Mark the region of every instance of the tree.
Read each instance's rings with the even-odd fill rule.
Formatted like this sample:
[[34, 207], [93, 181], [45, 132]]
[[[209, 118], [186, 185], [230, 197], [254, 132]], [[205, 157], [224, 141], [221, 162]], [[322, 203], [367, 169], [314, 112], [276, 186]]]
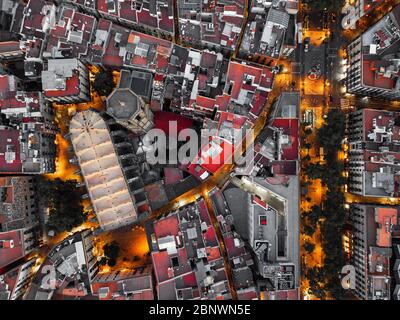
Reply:
[[108, 70], [102, 70], [102, 71], [97, 74], [96, 73], [95, 79], [93, 85], [93, 89], [101, 96], [106, 96], [110, 95], [113, 90], [115, 86], [114, 80], [113, 77], [112, 72]]
[[311, 225], [316, 226], [322, 216], [322, 210], [320, 206], [314, 205], [309, 212], [308, 216], [307, 216], [309, 220]]
[[308, 127], [308, 129], [307, 127], [304, 131], [304, 134], [307, 136], [312, 134], [313, 130], [312, 129]]
[[53, 230], [58, 233], [66, 231], [70, 231], [74, 228], [82, 224], [85, 220], [85, 214], [80, 209], [72, 210], [59, 210], [52, 208], [50, 210], [50, 215], [46, 225], [49, 230]]
[[304, 145], [304, 147], [307, 149], [309, 149], [313, 146], [309, 143], [307, 141]]
[[108, 261], [106, 260], [109, 260], [105, 257], [102, 257], [99, 262], [100, 265], [102, 266], [106, 265]]
[[303, 226], [304, 232], [307, 236], [311, 236], [310, 237], [314, 235], [315, 231], [315, 230], [316, 229], [311, 226], [307, 224], [304, 224]]
[[[345, 180], [342, 175], [343, 167], [343, 163], [338, 161], [337, 153], [341, 148], [345, 127], [345, 119], [341, 110], [337, 109], [331, 109], [327, 115], [324, 124], [317, 132], [318, 143], [324, 148], [324, 153], [325, 162], [322, 164], [318, 163], [308, 164], [305, 170], [306, 174], [312, 179], [320, 178], [322, 183], [328, 188], [321, 206], [313, 206], [310, 211], [302, 213], [304, 233], [311, 236], [319, 223], [322, 239], [321, 244], [324, 254], [324, 259], [322, 267], [309, 269], [306, 276], [309, 281], [310, 287], [310, 293], [323, 300], [328, 292], [332, 298], [339, 298], [343, 296], [343, 290], [340, 284], [340, 273], [341, 267], [345, 264], [342, 245], [341, 247], [342, 240], [343, 228], [345, 221], [345, 215], [343, 187]], [[305, 242], [304, 249], [310, 253], [313, 249], [312, 244]]]
[[310, 155], [308, 153], [307, 155], [303, 157], [302, 161], [307, 162], [305, 161], [310, 161], [311, 159]]
[[340, 109], [331, 109], [328, 113], [326, 117], [324, 125], [318, 130], [317, 135], [318, 139], [320, 143], [324, 149], [330, 149], [333, 151], [338, 151], [341, 147], [345, 129], [345, 117], [343, 113]]
[[103, 248], [104, 254], [108, 259], [112, 259], [116, 260], [118, 258], [120, 250], [120, 247], [117, 241], [113, 240], [111, 243], [105, 244]]
[[309, 163], [305, 170], [306, 175], [311, 179], [320, 179], [324, 175], [325, 169], [320, 163]]
[[109, 267], [112, 267], [116, 265], [116, 259], [108, 259], [107, 263]]
[[315, 244], [312, 243], [308, 241], [306, 241], [303, 246], [305, 251], [310, 254], [314, 251], [315, 247]]
[[312, 267], [306, 271], [306, 276], [309, 281], [314, 281], [318, 283], [320, 283], [324, 282], [325, 277], [325, 273], [323, 268], [317, 267]]
[[60, 233], [65, 231], [69, 231], [85, 222], [87, 218], [82, 204], [81, 193], [76, 187], [77, 180], [72, 180], [62, 181], [61, 179], [49, 180], [42, 177], [38, 177], [37, 182], [37, 186], [38, 192], [41, 196], [41, 200], [45, 206], [49, 208], [49, 217], [45, 227], [50, 231], [51, 230], [57, 233]]
[[329, 11], [341, 9], [343, 5], [343, 0], [303, 0], [303, 3], [306, 3], [311, 10], [316, 11], [328, 10]]

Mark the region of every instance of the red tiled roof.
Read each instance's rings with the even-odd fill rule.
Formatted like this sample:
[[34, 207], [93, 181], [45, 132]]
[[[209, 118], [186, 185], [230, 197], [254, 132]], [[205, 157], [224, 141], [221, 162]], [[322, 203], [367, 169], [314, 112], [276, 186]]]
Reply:
[[169, 167], [165, 167], [164, 170], [164, 175], [165, 177], [164, 181], [166, 185], [171, 185], [181, 181], [183, 178], [182, 171], [177, 168]]
[[214, 247], [207, 247], [206, 250], [207, 253], [207, 257], [209, 261], [213, 261], [221, 258], [221, 254], [220, 250], [218, 246]]
[[397, 225], [397, 220], [398, 208], [378, 207], [376, 210], [376, 221], [379, 227], [377, 234], [377, 245], [383, 247], [391, 247], [391, 225]]
[[[161, 7], [160, 10], [161, 14], [161, 18], [159, 20], [159, 28], [162, 30], [173, 33], [173, 30], [174, 26], [173, 17], [169, 17], [168, 14], [168, 8], [166, 7]], [[170, 5], [172, 6], [172, 1]]]
[[258, 116], [263, 109], [267, 101], [268, 97], [268, 93], [266, 92], [256, 92], [253, 99], [251, 103], [252, 107], [253, 108], [249, 111], [256, 116]]
[[234, 243], [234, 238], [231, 234], [224, 236], [224, 241], [227, 251], [229, 258], [231, 258], [243, 255], [245, 252], [245, 251], [244, 247], [236, 247]]
[[199, 211], [200, 217], [202, 221], [203, 222], [207, 222], [205, 223], [209, 226], [211, 225], [211, 221], [210, 217], [206, 204], [204, 200], [200, 200], [199, 202], [198, 200]]
[[216, 102], [215, 99], [210, 98], [198, 95], [196, 99], [197, 108], [198, 107], [204, 108], [208, 109], [213, 110]]
[[363, 84], [367, 86], [380, 88], [383, 89], [392, 90], [394, 89], [396, 84], [396, 80], [391, 78], [387, 78], [377, 74], [374, 65], [374, 61], [363, 60], [363, 65], [362, 73], [363, 79]]
[[38, 92], [23, 92], [19, 91], [17, 95], [17, 83], [16, 79], [12, 76], [8, 75], [0, 75], [0, 109], [4, 111], [5, 110], [11, 108], [26, 108], [27, 112], [32, 111], [40, 111], [40, 98]]
[[[211, 173], [215, 173], [229, 161], [233, 161], [231, 160], [233, 153], [233, 145], [225, 140], [217, 137], [212, 137], [210, 142], [202, 147], [198, 154], [192, 162], [187, 168], [188, 172], [198, 178], [206, 171]], [[221, 152], [215, 155], [207, 154], [214, 147], [211, 142], [212, 140], [213, 141], [221, 148]], [[204, 170], [199, 170], [199, 166]]]
[[[109, 12], [108, 10], [107, 3], [109, 1], [103, 0], [97, 0], [97, 7], [98, 11], [106, 13], [114, 16], [118, 16], [117, 14]], [[115, 7], [118, 13], [118, 7], [119, 9], [118, 2], [117, 5]]]
[[272, 125], [278, 128], [283, 128], [283, 133], [289, 136], [290, 143], [286, 146], [282, 146], [282, 152], [283, 150], [282, 159], [285, 160], [297, 160], [299, 156], [299, 141], [298, 137], [299, 127], [298, 129], [299, 123], [298, 119], [274, 119]]
[[297, 161], [293, 160], [287, 160], [283, 161], [273, 161], [272, 164], [272, 172], [276, 175], [297, 175]]
[[300, 296], [299, 293], [299, 289], [292, 289], [290, 290], [286, 290], [274, 291], [264, 292], [265, 300], [299, 300]]
[[179, 231], [179, 223], [178, 219], [176, 215], [171, 215], [171, 216], [155, 221], [154, 225], [154, 229], [156, 237], [158, 238], [162, 238], [166, 236], [172, 235], [173, 236], [177, 236]]
[[[364, 141], [368, 141], [372, 140], [367, 136], [373, 130], [374, 126], [374, 118], [377, 126], [384, 127], [388, 128], [393, 120], [393, 114], [389, 111], [385, 110], [367, 109], [363, 109], [363, 128], [364, 132], [363, 135]], [[392, 126], [392, 140], [400, 140], [400, 127], [396, 126]], [[400, 113], [396, 113], [395, 115], [400, 115]]]
[[207, 170], [196, 163], [193, 162], [187, 167], [187, 171], [191, 174], [198, 179], [202, 180], [202, 175], [207, 172]]
[[239, 292], [237, 293], [238, 299], [239, 300], [251, 300], [256, 299], [258, 298], [257, 293], [254, 289], [253, 291], [247, 291]]
[[272, 89], [273, 79], [273, 75], [271, 71], [266, 67], [256, 67], [231, 61], [229, 64], [226, 83], [232, 82], [232, 86], [231, 93], [232, 98], [237, 99], [239, 95], [241, 88], [246, 84], [243, 83], [245, 75], [249, 75], [254, 77], [253, 84], [255, 85], [259, 85], [264, 88], [268, 89]]
[[143, 10], [137, 12], [137, 18], [138, 22], [147, 26], [154, 27], [152, 28], [156, 28], [158, 27], [157, 18], [151, 16], [149, 11], [145, 10], [141, 9]]
[[233, 124], [233, 128], [236, 129], [241, 129], [245, 123], [247, 119], [247, 117], [245, 116], [235, 114], [228, 112], [221, 111], [223, 112], [219, 112], [217, 116], [218, 118], [219, 127], [217, 128], [221, 129], [222, 124], [225, 122], [230, 122]]
[[43, 31], [43, 23], [45, 16], [42, 9], [47, 3], [43, 0], [30, 0], [25, 10], [30, 12], [29, 17], [25, 15], [23, 22], [21, 30], [21, 34], [27, 34], [32, 35], [41, 39], [44, 39], [45, 35]]
[[172, 271], [172, 265], [170, 257], [167, 251], [152, 252], [152, 256], [153, 264], [156, 276], [159, 283], [166, 281], [172, 278], [181, 276], [191, 271], [191, 268], [188, 262], [187, 256], [185, 248], [178, 248], [178, 254], [179, 266]]
[[188, 274], [183, 276], [182, 278], [184, 283], [186, 287], [197, 287], [197, 283], [196, 279], [195, 272], [192, 272]]
[[[154, 113], [154, 120], [155, 128], [163, 130], [167, 135], [172, 137], [177, 138], [177, 134], [179, 135], [180, 132], [185, 129], [192, 128], [193, 126], [193, 120], [175, 113], [163, 111], [159, 111]], [[176, 130], [173, 130], [170, 133], [170, 124], [172, 129], [175, 121], [176, 125]]]
[[20, 43], [17, 41], [3, 41], [5, 42], [0, 42], [0, 53], [16, 51], [20, 51]]
[[126, 20], [133, 22], [137, 22], [136, 13], [135, 7], [131, 6], [133, 5], [131, 0], [127, 1], [122, 1], [124, 2], [119, 1], [119, 17]]
[[115, 24], [112, 24], [111, 32], [110, 33], [109, 38], [105, 52], [103, 56], [103, 60], [102, 62], [103, 64], [115, 67], [122, 67], [123, 65], [123, 57], [119, 56], [120, 49], [115, 40], [115, 37], [117, 33], [118, 33], [127, 37], [129, 37], [128, 36], [130, 32], [128, 29], [122, 27]]
[[171, 265], [169, 256], [167, 251], [161, 251], [159, 252], [152, 252], [152, 260], [156, 277], [158, 283], [164, 282], [165, 281], [171, 278], [168, 273], [168, 269]]
[[[92, 293], [95, 295], [99, 295], [99, 290], [102, 288], [108, 288], [108, 292], [107, 296], [103, 298], [99, 297], [100, 300], [109, 300], [113, 298], [113, 294], [119, 293], [121, 290], [121, 286], [119, 282], [121, 282], [128, 279], [129, 281], [129, 277], [125, 279], [113, 280], [102, 282], [104, 281], [93, 281], [91, 285], [92, 289]], [[138, 292], [131, 297], [131, 300], [153, 300], [153, 296], [152, 289], [148, 288], [150, 289], [145, 289]], [[121, 295], [121, 296], [116, 299], [123, 298], [120, 300], [125, 300], [125, 297]]]
[[[89, 45], [93, 34], [96, 21], [95, 17], [77, 11], [68, 7], [60, 7], [62, 8], [58, 18], [58, 22], [54, 27], [50, 29], [46, 50], [46, 52], [51, 52], [53, 48], [64, 49], [68, 49], [72, 51], [72, 55], [79, 58], [82, 55], [87, 55]], [[69, 41], [68, 36], [70, 31], [68, 26], [73, 30], [81, 32], [81, 43]]]
[[139, 293], [135, 293], [131, 296], [131, 300], [154, 300], [154, 295], [152, 290], [144, 290], [146, 291], [142, 291]]
[[205, 239], [207, 247], [208, 246], [209, 246], [213, 247], [218, 245], [218, 240], [217, 242], [216, 234], [215, 230], [213, 226], [209, 226], [209, 227], [205, 233], [204, 232], [203, 238]]

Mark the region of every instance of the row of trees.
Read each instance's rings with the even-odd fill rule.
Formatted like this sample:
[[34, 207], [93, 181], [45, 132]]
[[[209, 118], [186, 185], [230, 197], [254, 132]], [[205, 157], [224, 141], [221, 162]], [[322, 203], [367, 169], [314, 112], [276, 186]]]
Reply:
[[87, 217], [84, 211], [81, 199], [82, 194], [78, 188], [76, 188], [77, 180], [70, 180], [64, 181], [58, 178], [54, 180], [49, 180], [43, 177], [38, 177], [37, 188], [44, 206], [50, 208], [49, 217], [46, 225], [47, 231], [53, 231], [56, 233], [60, 233], [65, 231], [69, 231], [85, 222]]
[[[303, 218], [305, 222], [304, 232], [311, 236], [319, 225], [322, 238], [322, 247], [324, 254], [323, 266], [309, 269], [306, 274], [310, 284], [310, 289], [315, 296], [324, 299], [329, 291], [330, 296], [336, 299], [340, 299], [344, 294], [340, 281], [340, 273], [341, 269], [345, 263], [342, 247], [342, 237], [345, 220], [345, 210], [344, 206], [345, 202], [343, 191], [345, 180], [343, 176], [343, 163], [338, 161], [338, 153], [341, 149], [345, 131], [345, 115], [338, 109], [332, 109], [327, 115], [324, 125], [317, 131], [317, 138], [320, 145], [324, 150], [324, 162], [310, 163], [306, 169], [307, 176], [311, 179], [321, 179], [322, 184], [327, 188], [326, 195], [320, 206], [313, 206], [310, 211], [303, 213]], [[305, 245], [305, 249], [312, 250], [311, 246]]]
[[306, 4], [311, 10], [316, 11], [324, 11], [322, 10], [332, 11], [341, 9], [343, 7], [344, 1], [342, 0], [303, 0], [303, 4]]

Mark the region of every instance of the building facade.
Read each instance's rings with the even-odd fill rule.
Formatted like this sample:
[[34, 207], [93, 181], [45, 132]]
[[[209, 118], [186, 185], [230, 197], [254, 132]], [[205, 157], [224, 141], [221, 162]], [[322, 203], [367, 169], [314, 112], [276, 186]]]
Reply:
[[348, 167], [349, 175], [349, 191], [352, 193], [365, 196], [380, 197], [394, 197], [398, 196], [399, 189], [400, 155], [400, 128], [399, 126], [400, 114], [392, 111], [367, 109], [362, 109], [349, 114], [347, 124], [349, 149], [348, 153], [349, 159]]
[[21, 299], [28, 289], [32, 279], [35, 274], [37, 260], [34, 257], [9, 271], [4, 274], [0, 275], [0, 300], [16, 300]]
[[88, 69], [83, 62], [77, 59], [52, 59], [47, 61], [47, 66], [43, 72], [42, 70], [42, 84], [44, 95], [50, 102], [65, 103], [76, 103], [88, 101], [90, 100], [90, 91], [89, 74]]
[[400, 82], [399, 78], [400, 66], [398, 55], [400, 48], [399, 42], [400, 34], [400, 22], [399, 18], [400, 6], [396, 6], [393, 10], [355, 40], [347, 47], [348, 64], [347, 75], [345, 81], [348, 93], [364, 96], [392, 100], [400, 98]]
[[54, 172], [55, 168], [56, 149], [55, 140], [58, 131], [54, 121], [54, 114], [50, 106], [45, 100], [40, 92], [26, 92], [21, 89], [19, 80], [13, 76], [4, 75], [0, 77], [0, 173], [6, 173], [15, 174], [19, 173], [28, 174], [41, 174]]
[[398, 227], [399, 207], [387, 207], [371, 205], [357, 204], [350, 204], [350, 220], [352, 228], [351, 262], [354, 267], [356, 272], [355, 283], [355, 293], [360, 299], [369, 300], [391, 300], [391, 280], [392, 273], [391, 269], [392, 245], [392, 235], [393, 229]]

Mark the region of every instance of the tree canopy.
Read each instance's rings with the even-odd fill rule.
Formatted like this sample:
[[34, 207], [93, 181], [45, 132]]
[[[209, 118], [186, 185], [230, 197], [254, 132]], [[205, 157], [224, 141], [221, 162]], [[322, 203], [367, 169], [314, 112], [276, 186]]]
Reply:
[[337, 10], [342, 8], [344, 0], [303, 0], [303, 3], [307, 4], [310, 9], [314, 11], [331, 10]]
[[304, 246], [304, 250], [309, 253], [312, 253], [313, 252], [315, 248], [315, 244], [312, 243], [308, 241], [306, 241], [303, 246]]
[[345, 128], [345, 117], [342, 111], [338, 109], [331, 109], [328, 113], [326, 117], [324, 125], [317, 131], [318, 140], [321, 145], [329, 155], [329, 151], [337, 151], [341, 149], [342, 141], [344, 136]]
[[113, 77], [112, 72], [108, 70], [102, 70], [102, 71], [97, 74], [96, 73], [95, 79], [93, 85], [93, 89], [101, 96], [106, 96], [110, 95], [113, 90], [115, 86], [114, 80]]
[[104, 245], [103, 248], [104, 254], [106, 261], [107, 264], [111, 267], [116, 265], [116, 262], [120, 252], [120, 247], [117, 241], [113, 241]]
[[[303, 228], [304, 232], [309, 235], [314, 231], [318, 224], [320, 228], [322, 241], [321, 242], [324, 254], [323, 265], [319, 268], [310, 269], [307, 274], [310, 285], [310, 292], [317, 297], [321, 298], [325, 297], [325, 293], [329, 293], [332, 298], [339, 299], [343, 296], [344, 292], [340, 282], [340, 272], [345, 262], [342, 245], [342, 237], [345, 220], [345, 215], [343, 187], [345, 180], [342, 174], [343, 170], [343, 163], [338, 160], [338, 152], [341, 148], [345, 130], [345, 117], [341, 110], [337, 109], [331, 109], [327, 115], [324, 125], [318, 130], [317, 134], [318, 142], [324, 149], [325, 155], [325, 159], [324, 163], [310, 163], [305, 169], [307, 176], [312, 179], [321, 179], [322, 184], [328, 189], [323, 200], [321, 206], [313, 206], [309, 212], [303, 212], [303, 218], [306, 224]], [[304, 247], [307, 252], [313, 248], [305, 242]]]
[[81, 193], [76, 187], [77, 180], [71, 180], [63, 181], [58, 178], [54, 180], [47, 180], [44, 178], [39, 178], [37, 187], [45, 206], [49, 207], [49, 217], [46, 226], [48, 230], [53, 230], [58, 233], [66, 231], [70, 231], [74, 228], [82, 224], [86, 219], [86, 215], [81, 200]]

